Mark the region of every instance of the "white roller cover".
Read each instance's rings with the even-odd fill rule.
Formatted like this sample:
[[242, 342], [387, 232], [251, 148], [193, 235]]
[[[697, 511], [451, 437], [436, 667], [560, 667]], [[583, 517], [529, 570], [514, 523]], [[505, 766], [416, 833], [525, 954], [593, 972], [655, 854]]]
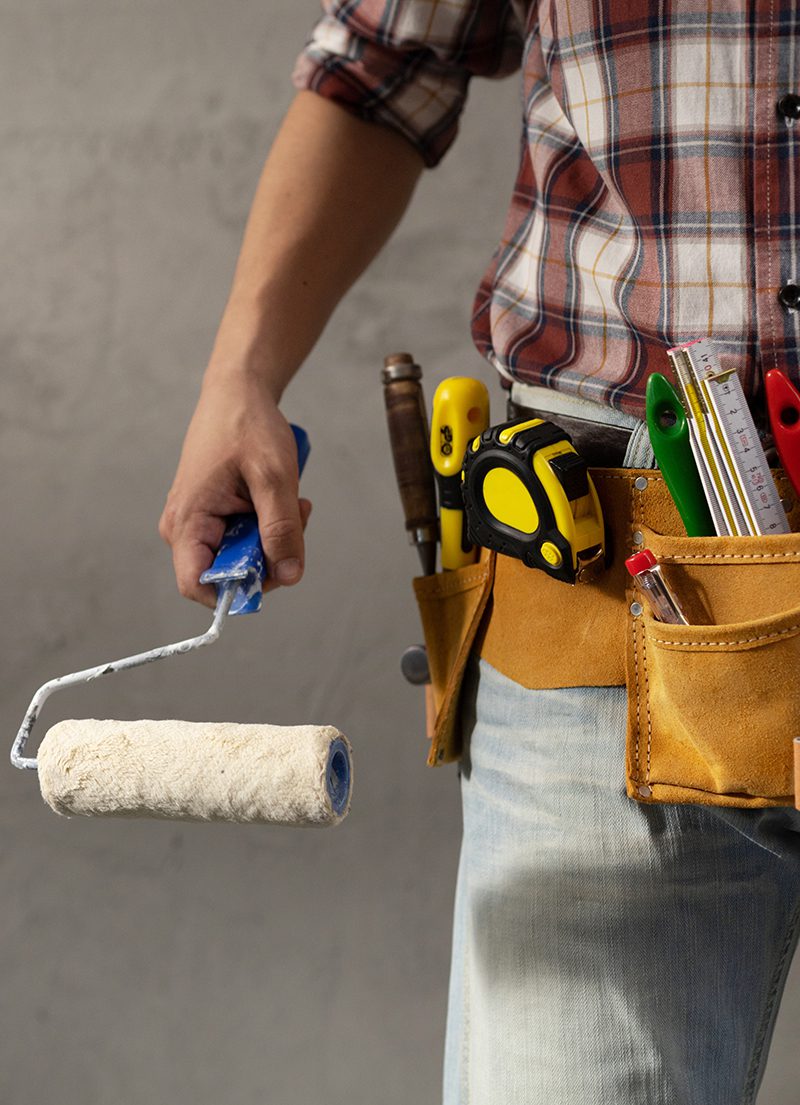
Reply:
[[347, 814], [350, 805], [351, 751], [347, 739], [334, 727], [309, 725], [292, 727], [227, 723], [197, 723], [175, 720], [148, 720], [128, 721], [87, 719], [62, 721], [49, 729], [38, 750], [38, 769], [43, 799], [60, 815], [140, 817], [202, 821], [255, 822], [288, 825], [325, 825], [337, 823]]

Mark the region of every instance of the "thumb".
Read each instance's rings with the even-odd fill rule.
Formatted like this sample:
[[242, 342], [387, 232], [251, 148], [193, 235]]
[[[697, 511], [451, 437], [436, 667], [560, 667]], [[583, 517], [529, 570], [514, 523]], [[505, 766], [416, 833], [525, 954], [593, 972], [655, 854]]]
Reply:
[[251, 497], [258, 517], [260, 534], [266, 560], [268, 579], [282, 585], [293, 585], [301, 579], [304, 567], [304, 554], [303, 523], [300, 506], [295, 489], [282, 480], [271, 480], [249, 488]]

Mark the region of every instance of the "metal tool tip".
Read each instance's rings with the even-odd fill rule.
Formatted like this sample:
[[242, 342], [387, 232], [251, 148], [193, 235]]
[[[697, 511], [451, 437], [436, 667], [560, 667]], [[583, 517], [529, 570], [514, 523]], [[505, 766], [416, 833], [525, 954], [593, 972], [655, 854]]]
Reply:
[[422, 368], [416, 364], [412, 355], [404, 351], [386, 356], [384, 360], [384, 367], [382, 371], [382, 379], [385, 384], [397, 380], [420, 380], [422, 376]]

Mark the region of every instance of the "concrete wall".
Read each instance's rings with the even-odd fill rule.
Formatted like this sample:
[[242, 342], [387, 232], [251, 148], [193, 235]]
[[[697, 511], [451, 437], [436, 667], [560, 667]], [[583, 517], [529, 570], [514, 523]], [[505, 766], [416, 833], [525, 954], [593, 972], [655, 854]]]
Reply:
[[[454, 371], [490, 375], [471, 348], [467, 326], [471, 294], [499, 233], [517, 154], [517, 87], [512, 83], [475, 86], [461, 140], [438, 173], [428, 175], [394, 243], [350, 295], [286, 400], [286, 413], [309, 429], [314, 447], [303, 488], [314, 501], [306, 579], [298, 590], [272, 595], [262, 616], [233, 624], [213, 649], [67, 694], [47, 711], [48, 722], [64, 715], [333, 722], [349, 733], [357, 749], [357, 790], [352, 816], [337, 832], [61, 821], [40, 805], [35, 777], [0, 768], [0, 1105], [207, 1105], [406, 1104], [438, 1100], [450, 918], [460, 825], [456, 773], [427, 771], [419, 694], [400, 679], [396, 660], [419, 631], [408, 593], [416, 559], [406, 546], [387, 448], [378, 375], [382, 353], [409, 346], [427, 370], [428, 387]], [[9, 743], [34, 688], [50, 676], [197, 632], [207, 615], [178, 597], [156, 525], [228, 286], [245, 216], [263, 155], [292, 94], [287, 73], [318, 8], [313, 1], [0, 0], [0, 242], [2, 246], [0, 454], [6, 613], [2, 627], [2, 731]], [[786, 1103], [796, 1065], [787, 1024], [800, 1010], [795, 974], [778, 1031], [762, 1105]]]

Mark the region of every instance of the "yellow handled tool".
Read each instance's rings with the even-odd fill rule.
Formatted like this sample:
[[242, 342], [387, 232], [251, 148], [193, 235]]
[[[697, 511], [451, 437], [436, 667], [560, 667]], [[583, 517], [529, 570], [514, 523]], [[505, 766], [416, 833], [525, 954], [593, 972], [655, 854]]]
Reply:
[[461, 471], [465, 452], [471, 440], [489, 427], [489, 396], [486, 386], [479, 380], [469, 377], [449, 377], [439, 385], [434, 395], [431, 428], [430, 451], [439, 491], [441, 550], [442, 569], [451, 570], [475, 562], [479, 554], [476, 547], [468, 543], [464, 522], [464, 509], [461, 491]]
[[586, 579], [604, 564], [604, 528], [600, 503], [585, 461], [575, 450], [567, 433], [551, 422], [536, 418], [497, 425], [474, 438], [464, 456], [462, 486], [469, 538], [476, 543], [522, 560], [527, 566], [539, 568], [555, 578], [572, 583]]

